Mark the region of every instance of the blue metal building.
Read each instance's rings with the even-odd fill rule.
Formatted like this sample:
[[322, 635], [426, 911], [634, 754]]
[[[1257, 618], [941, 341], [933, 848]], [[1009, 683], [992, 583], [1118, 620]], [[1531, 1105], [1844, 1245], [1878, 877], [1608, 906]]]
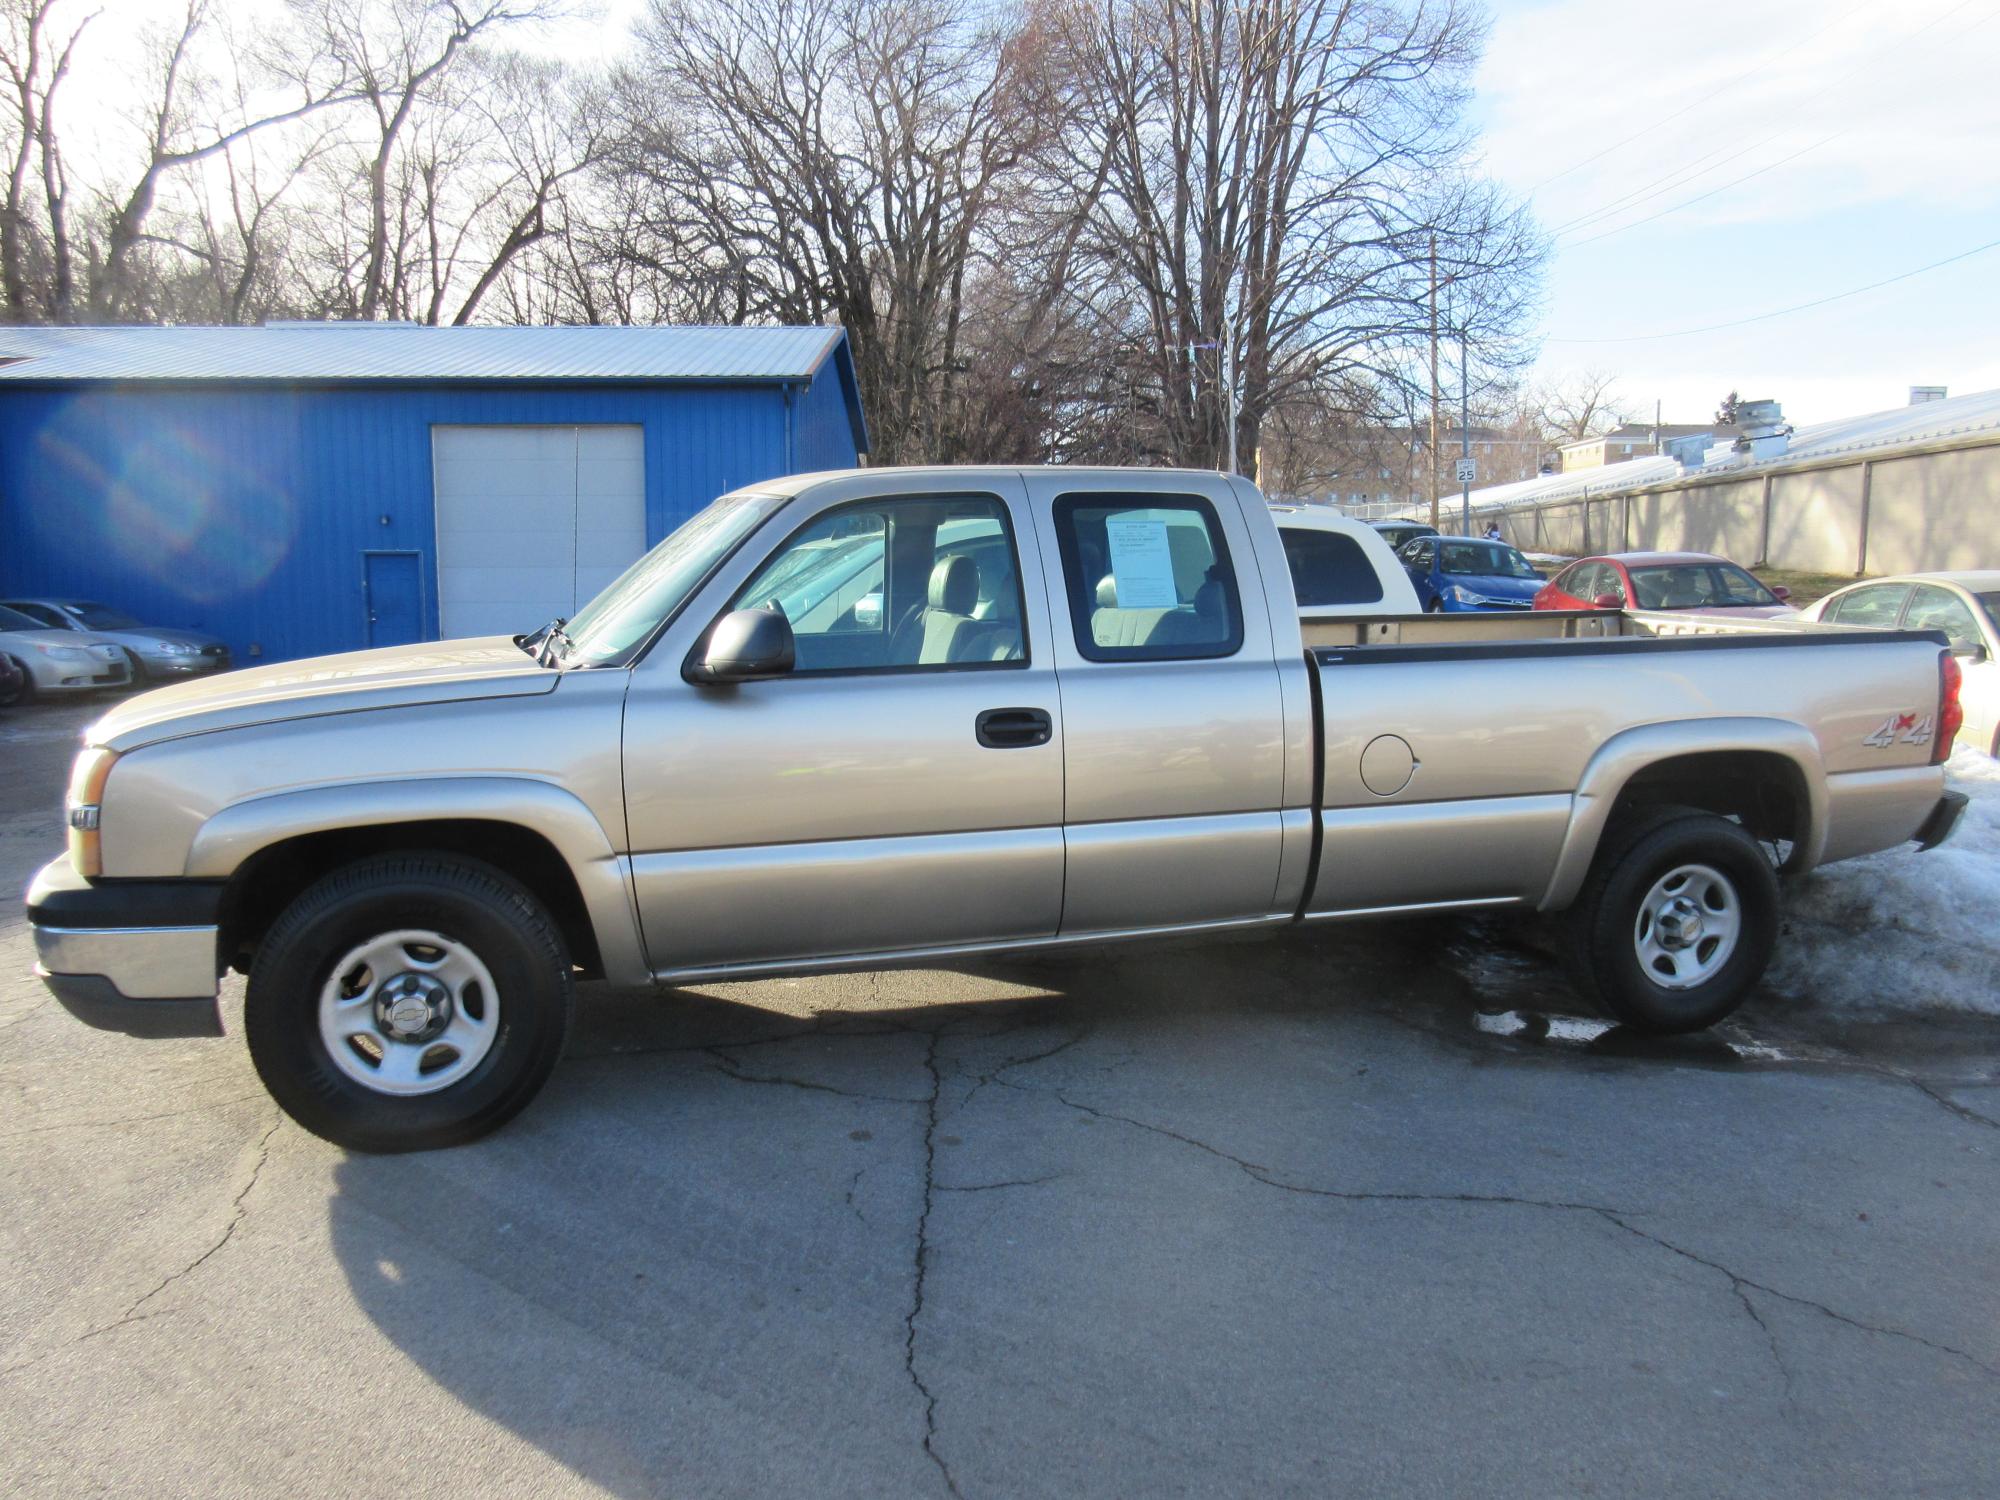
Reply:
[[97, 598], [152, 623], [202, 629], [226, 638], [239, 662], [535, 627], [574, 608], [717, 494], [766, 477], [853, 466], [868, 443], [844, 332], [827, 328], [540, 328], [331, 324], [232, 328], [0, 329], [0, 596], [51, 595]]

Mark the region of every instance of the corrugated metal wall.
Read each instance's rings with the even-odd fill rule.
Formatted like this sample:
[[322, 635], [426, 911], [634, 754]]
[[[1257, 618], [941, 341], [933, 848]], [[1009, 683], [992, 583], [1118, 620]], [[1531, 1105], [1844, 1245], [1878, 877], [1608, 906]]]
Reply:
[[[725, 490], [800, 468], [851, 467], [857, 454], [842, 408], [843, 447], [816, 430], [809, 463], [795, 437], [788, 465], [784, 390], [777, 386], [418, 387], [13, 387], [0, 391], [0, 591], [98, 597], [150, 622], [207, 630], [228, 639], [239, 660], [290, 658], [361, 647], [366, 642], [361, 586], [364, 551], [408, 549], [421, 553], [427, 632], [437, 633], [431, 425], [639, 423], [645, 427], [647, 532], [649, 545]], [[824, 386], [840, 406], [839, 383], [830, 367], [805, 396], [809, 403]]]
[[830, 361], [805, 390], [796, 395], [793, 416], [793, 459], [796, 473], [852, 467], [856, 460], [854, 432], [838, 369]]

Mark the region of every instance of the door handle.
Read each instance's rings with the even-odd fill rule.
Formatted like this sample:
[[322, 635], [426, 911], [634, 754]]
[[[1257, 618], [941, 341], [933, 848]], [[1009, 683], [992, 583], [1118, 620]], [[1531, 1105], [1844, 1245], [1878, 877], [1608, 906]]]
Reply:
[[979, 714], [975, 722], [976, 737], [981, 746], [995, 749], [1033, 747], [1050, 743], [1053, 726], [1050, 714], [1040, 708], [992, 708]]

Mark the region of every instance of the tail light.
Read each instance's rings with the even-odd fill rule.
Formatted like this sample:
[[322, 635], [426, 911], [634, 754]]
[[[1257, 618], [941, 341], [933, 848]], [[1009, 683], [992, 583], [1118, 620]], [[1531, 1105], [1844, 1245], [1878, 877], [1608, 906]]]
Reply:
[[1939, 705], [1936, 720], [1936, 731], [1930, 764], [1941, 764], [1950, 756], [1953, 744], [1964, 723], [1964, 712], [1961, 700], [1963, 673], [1959, 661], [1950, 650], [1941, 652], [1939, 664], [1940, 682]]

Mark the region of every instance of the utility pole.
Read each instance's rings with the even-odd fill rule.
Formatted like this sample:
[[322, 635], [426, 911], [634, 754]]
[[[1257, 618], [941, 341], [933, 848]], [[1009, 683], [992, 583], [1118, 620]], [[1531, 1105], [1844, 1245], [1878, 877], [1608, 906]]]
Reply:
[[1225, 310], [1223, 334], [1227, 390], [1226, 404], [1228, 427], [1227, 444], [1228, 472], [1232, 477], [1238, 473], [1237, 428], [1238, 424], [1237, 379], [1235, 348], [1235, 329]]
[[1429, 439], [1427, 462], [1429, 473], [1430, 523], [1434, 530], [1439, 526], [1439, 399], [1438, 294], [1436, 235], [1432, 232], [1429, 243], [1429, 294], [1430, 384], [1431, 389]]
[[[1469, 371], [1468, 340], [1465, 330], [1461, 329], [1461, 370], [1462, 442], [1461, 457], [1470, 461], [1469, 412]], [[1461, 535], [1471, 535], [1469, 495], [1472, 481], [1468, 477], [1461, 480], [1462, 498]]]

